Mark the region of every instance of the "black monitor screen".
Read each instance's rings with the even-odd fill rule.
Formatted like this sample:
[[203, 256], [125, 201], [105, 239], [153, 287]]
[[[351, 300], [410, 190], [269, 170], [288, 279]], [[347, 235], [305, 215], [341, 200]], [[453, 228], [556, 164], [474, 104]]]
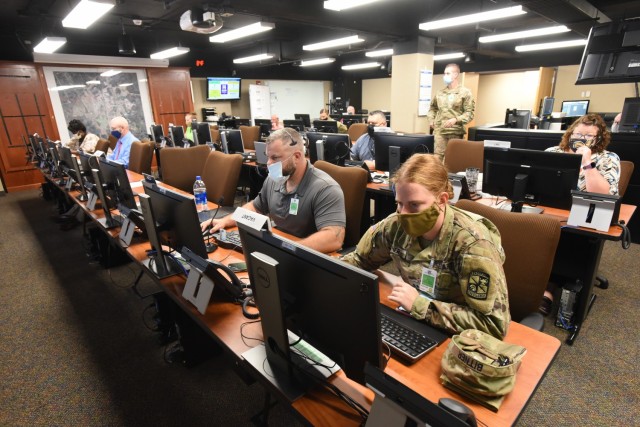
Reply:
[[171, 139], [176, 146], [182, 146], [182, 142], [185, 138], [184, 128], [181, 126], [173, 126], [169, 128], [169, 130], [171, 135]]
[[[85, 153], [81, 152], [79, 155], [81, 170], [83, 176], [86, 181], [94, 184], [95, 182], [93, 175], [91, 172], [92, 169], [98, 169], [97, 161], [98, 157]], [[92, 165], [91, 161], [92, 156], [94, 162]]]
[[302, 120], [283, 120], [283, 123], [284, 127], [288, 128], [292, 128], [299, 132], [303, 132], [305, 130], [304, 123]]
[[[348, 134], [326, 133], [308, 132], [306, 135], [309, 142], [309, 155], [311, 163], [315, 163], [317, 160], [321, 159], [337, 165], [344, 166], [346, 160], [348, 160], [350, 156], [350, 144]], [[318, 141], [322, 142], [322, 153], [318, 153]]]
[[484, 159], [482, 191], [489, 194], [506, 197], [516, 203], [535, 204], [563, 209], [570, 209], [572, 203], [571, 190], [576, 190], [581, 164], [581, 155], [570, 153], [559, 153], [533, 150], [510, 148], [484, 147]]
[[254, 125], [260, 127], [260, 132], [262, 136], [267, 136], [269, 135], [271, 130], [272, 124], [270, 119], [254, 119]]
[[549, 116], [552, 114], [554, 105], [554, 98], [549, 97], [545, 97], [542, 103], [542, 107], [540, 115], [543, 116]]
[[[383, 362], [379, 318], [379, 293], [377, 276], [266, 231], [258, 231], [238, 225], [248, 267], [249, 275], [261, 316], [263, 326], [273, 324], [268, 316], [283, 316], [286, 327], [335, 361], [352, 380], [364, 384], [364, 368], [366, 362], [383, 369]], [[277, 279], [276, 284], [279, 289], [281, 312], [270, 310], [271, 300], [265, 294], [262, 277], [257, 277], [253, 274], [256, 260], [252, 254], [264, 254], [277, 262]], [[270, 339], [268, 330], [265, 334], [265, 342]]]
[[337, 122], [332, 120], [314, 120], [313, 122], [313, 126], [318, 132], [331, 133], [338, 133], [338, 129]]
[[241, 132], [240, 130], [227, 130], [222, 134], [223, 150], [229, 154], [240, 153], [244, 153], [244, 147]]
[[637, 98], [627, 98], [625, 99], [620, 121], [619, 128], [619, 132], [630, 132], [637, 133], [640, 129], [640, 98], [636, 97]]
[[42, 138], [38, 136], [34, 135], [29, 135], [28, 139], [32, 148], [34, 155], [40, 159], [41, 159], [45, 158], [42, 152], [42, 147], [39, 141], [42, 141]]
[[126, 169], [123, 164], [118, 162], [100, 158], [100, 170], [102, 177], [102, 182], [106, 189], [106, 194], [111, 200], [113, 204], [118, 206], [122, 205], [130, 209], [136, 209], [136, 204], [133, 192], [131, 188]]
[[510, 128], [525, 129], [529, 129], [530, 126], [531, 112], [530, 110], [507, 109], [505, 117], [505, 127]]
[[212, 143], [212, 139], [210, 131], [209, 123], [205, 122], [200, 122], [195, 126], [196, 131], [195, 133], [197, 140], [198, 145], [204, 145], [210, 143]]
[[579, 117], [584, 115], [588, 113], [589, 100], [572, 100], [568, 101], [562, 101], [561, 112], [566, 113], [566, 117]]
[[174, 250], [181, 251], [185, 246], [193, 252], [204, 259], [208, 257], [193, 197], [184, 195], [145, 181], [144, 183], [145, 193], [149, 196], [151, 203], [151, 208], [158, 232], [163, 242]]
[[[374, 150], [375, 166], [377, 170], [393, 172], [390, 168], [390, 164], [394, 163], [397, 168], [415, 153], [433, 153], [434, 145], [434, 139], [433, 135], [403, 135], [392, 133], [376, 132], [374, 135]], [[390, 147], [399, 147], [400, 154], [400, 158], [395, 158], [393, 149], [390, 156]]]
[[311, 121], [310, 116], [309, 114], [295, 113], [294, 116], [295, 119], [298, 120], [302, 121], [305, 127], [307, 128], [311, 127]]
[[154, 142], [159, 143], [164, 139], [164, 133], [163, 128], [161, 124], [157, 124], [159, 125], [151, 125], [150, 128], [151, 135]]

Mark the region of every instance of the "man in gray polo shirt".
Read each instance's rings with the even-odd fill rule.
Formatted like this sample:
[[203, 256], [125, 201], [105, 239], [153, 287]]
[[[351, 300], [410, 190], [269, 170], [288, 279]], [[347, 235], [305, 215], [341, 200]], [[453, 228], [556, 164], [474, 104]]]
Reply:
[[[271, 133], [266, 142], [266, 152], [268, 159], [269, 174], [256, 198], [242, 207], [264, 215], [268, 215], [278, 228], [287, 233], [302, 238], [299, 243], [316, 250], [326, 253], [338, 250], [342, 247], [345, 231], [346, 220], [344, 196], [339, 184], [324, 172], [313, 167], [304, 155], [304, 143], [299, 133], [288, 127]], [[212, 222], [211, 234], [222, 228], [234, 227], [236, 224], [230, 215]]]

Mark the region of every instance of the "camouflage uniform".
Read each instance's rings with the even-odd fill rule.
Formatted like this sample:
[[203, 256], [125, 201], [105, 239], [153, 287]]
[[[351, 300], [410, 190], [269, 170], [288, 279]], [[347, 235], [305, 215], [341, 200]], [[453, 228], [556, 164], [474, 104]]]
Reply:
[[[439, 156], [441, 160], [444, 158], [444, 153], [449, 139], [463, 138], [466, 133], [464, 125], [473, 120], [475, 107], [475, 102], [470, 90], [462, 86], [459, 86], [453, 89], [446, 87], [438, 92], [431, 102], [430, 109], [427, 116], [430, 122], [434, 127], [434, 148], [435, 154]], [[447, 128], [442, 127], [442, 123], [454, 117], [458, 121], [454, 126]]]
[[418, 288], [422, 277], [423, 268], [432, 266], [438, 273], [436, 284], [429, 298], [418, 297], [414, 302], [411, 311], [412, 316], [455, 334], [467, 329], [477, 329], [502, 339], [507, 331], [510, 320], [507, 286], [502, 265], [505, 258], [498, 229], [491, 222], [482, 217], [447, 205], [443, 224], [437, 240], [430, 242], [422, 238], [414, 239], [404, 233], [396, 214], [391, 215], [369, 229], [360, 241], [355, 251], [345, 256], [342, 260], [366, 270], [374, 270], [390, 261], [397, 267], [404, 281]]

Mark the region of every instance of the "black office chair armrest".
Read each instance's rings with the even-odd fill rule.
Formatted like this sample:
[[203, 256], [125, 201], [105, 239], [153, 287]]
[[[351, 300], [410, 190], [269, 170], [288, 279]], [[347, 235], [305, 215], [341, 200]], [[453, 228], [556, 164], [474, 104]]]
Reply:
[[542, 332], [544, 327], [544, 317], [539, 313], [530, 313], [519, 322], [521, 324], [529, 327], [535, 330]]

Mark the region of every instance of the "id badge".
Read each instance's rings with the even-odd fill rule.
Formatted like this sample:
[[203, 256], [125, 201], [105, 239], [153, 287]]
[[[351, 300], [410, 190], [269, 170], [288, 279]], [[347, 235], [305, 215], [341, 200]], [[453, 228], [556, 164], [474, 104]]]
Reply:
[[419, 288], [419, 291], [423, 294], [430, 297], [434, 297], [435, 293], [434, 290], [436, 285], [438, 272], [436, 270], [427, 267], [423, 267], [421, 277]]
[[297, 198], [292, 198], [290, 204], [289, 214], [293, 215], [297, 215], [299, 203], [299, 199]]

